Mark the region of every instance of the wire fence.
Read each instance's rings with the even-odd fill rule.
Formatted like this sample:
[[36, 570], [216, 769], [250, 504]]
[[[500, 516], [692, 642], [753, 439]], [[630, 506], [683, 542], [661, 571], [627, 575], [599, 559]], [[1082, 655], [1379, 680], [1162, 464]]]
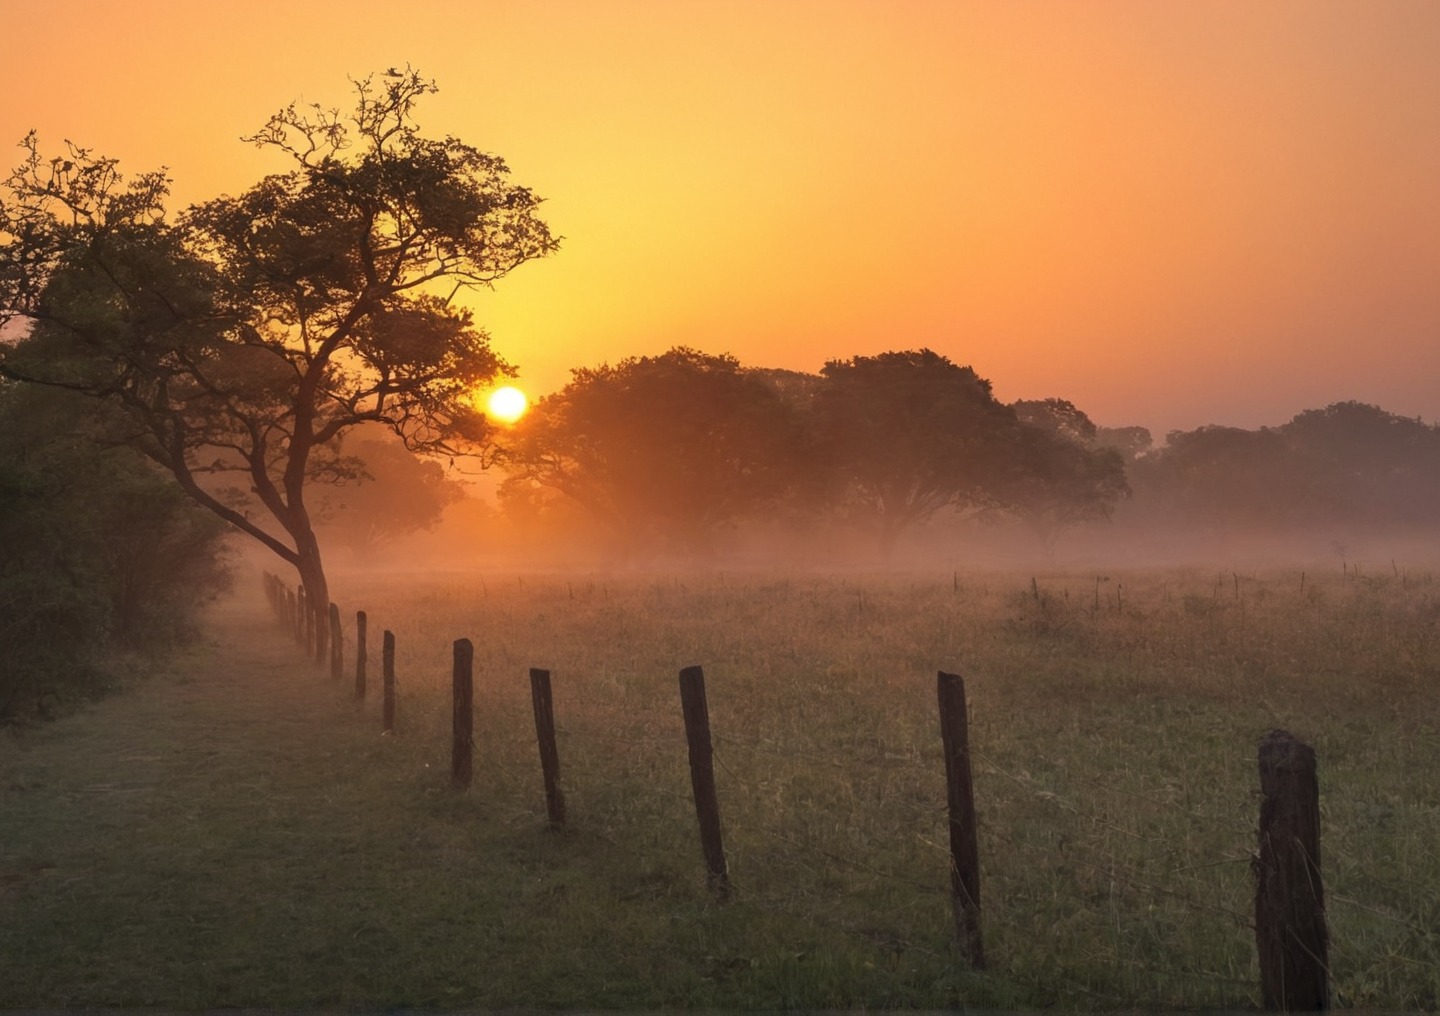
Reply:
[[[1197, 769], [1180, 759], [1152, 771], [1086, 769], [1082, 793], [1068, 773], [1066, 757], [1040, 743], [1022, 756], [985, 747], [991, 722], [981, 711], [971, 757], [978, 786], [981, 865], [989, 869], [984, 902], [987, 925], [1034, 931], [1047, 920], [1058, 923], [1068, 893], [1093, 928], [1087, 945], [1134, 981], [1163, 977], [1226, 986], [1225, 998], [1249, 997], [1254, 985], [1256, 814], [1261, 805], [1254, 752], [1218, 744]], [[796, 735], [806, 724], [772, 722], [719, 705], [713, 743], [733, 890], [758, 907], [804, 909], [841, 873], [848, 892], [884, 898], [890, 911], [943, 910], [951, 859], [941, 746], [933, 713], [895, 698], [878, 709], [892, 724], [866, 714], [844, 738]], [[676, 822], [690, 801], [677, 748], [685, 739], [679, 711], [655, 706], [666, 681], [603, 668], [556, 687], [555, 705], [565, 789], [584, 815], [583, 794], [601, 781], [649, 778], [650, 817]], [[1068, 601], [1034, 581], [1013, 625], [1065, 639], [1094, 638], [1101, 625], [1148, 609], [1116, 584], [1112, 607], [1098, 578], [1085, 598], [1069, 589]], [[565, 582], [531, 589], [531, 602], [489, 604], [485, 612], [502, 662], [519, 674], [522, 648], [506, 646], [503, 630], [548, 607], [607, 612], [620, 597], [605, 583]], [[526, 698], [520, 683], [484, 678], [485, 735], [503, 743], [486, 757], [513, 784], [537, 769], [524, 759]], [[1416, 957], [1399, 956], [1395, 962], [1422, 964], [1440, 955], [1434, 906], [1419, 915], [1396, 905], [1330, 892], [1329, 911], [1342, 919], [1355, 914], [1404, 930]], [[890, 603], [857, 589], [833, 596], [787, 582], [784, 595], [811, 602], [814, 612], [856, 631], [907, 622]], [[1227, 594], [1230, 624], [1260, 624], [1266, 608], [1265, 588], [1237, 575], [1214, 583], [1207, 608], [1185, 591], [1162, 598], [1202, 625], [1211, 625]], [[440, 645], [412, 654], [409, 673], [425, 674], [404, 704], [416, 711], [403, 722], [420, 736], [442, 738], [448, 716]], [[278, 623], [310, 654], [315, 630], [296, 610], [302, 599], [269, 574], [264, 585]], [[1190, 966], [1178, 969], [1162, 938], [1196, 941], [1208, 934], [1225, 940]], [[821, 695], [805, 709], [825, 710], [825, 677], [841, 690], [868, 661], [843, 655], [820, 674]], [[1391, 873], [1386, 900], [1440, 898], [1434, 881]], [[712, 600], [717, 593], [658, 582], [641, 591], [643, 604], [678, 596]], [[620, 642], [636, 634], [623, 610], [611, 615], [610, 634]], [[343, 653], [345, 626], [331, 610], [331, 652]], [[355, 643], [356, 690], [363, 697], [366, 653]], [[1404, 585], [1427, 602], [1430, 590], [1407, 574]], [[1054, 899], [1040, 900], [1035, 886], [1053, 882]], [[1110, 921], [1109, 941], [1093, 932], [1101, 918]], [[769, 637], [740, 631], [737, 642]], [[1362, 863], [1341, 855], [1340, 868]], [[1135, 737], [1164, 737], [1159, 729]]]

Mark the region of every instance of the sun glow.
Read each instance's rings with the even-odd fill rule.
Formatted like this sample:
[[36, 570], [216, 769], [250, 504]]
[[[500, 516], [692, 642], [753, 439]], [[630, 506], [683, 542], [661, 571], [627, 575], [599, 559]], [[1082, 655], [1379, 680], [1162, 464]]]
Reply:
[[511, 386], [504, 386], [490, 393], [485, 402], [487, 415], [493, 419], [506, 424], [514, 423], [525, 413], [529, 404], [528, 397], [518, 388]]

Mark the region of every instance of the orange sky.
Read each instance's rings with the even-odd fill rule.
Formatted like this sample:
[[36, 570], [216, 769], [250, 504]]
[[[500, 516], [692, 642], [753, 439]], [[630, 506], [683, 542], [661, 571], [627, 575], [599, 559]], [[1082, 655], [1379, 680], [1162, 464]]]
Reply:
[[518, 180], [547, 197], [548, 221], [566, 242], [554, 259], [525, 267], [472, 304], [532, 395], [563, 385], [570, 368], [688, 344], [757, 365], [817, 370], [827, 358], [927, 345], [991, 378], [1001, 399], [1066, 396], [1104, 425], [1145, 424], [1157, 433], [1214, 422], [1245, 426], [1281, 423], [1299, 410], [1353, 397], [1432, 422], [1440, 418], [1440, 4], [1429, 0], [930, 2], [898, 0], [407, 0], [403, 3], [248, 0], [0, 0], [7, 52], [0, 68], [0, 140], [37, 128], [49, 149], [68, 137], [140, 169], [170, 166], [179, 203], [239, 190], [278, 165], [237, 140], [292, 98], [345, 105], [347, 77], [410, 62], [442, 87], [419, 111], [424, 125], [507, 157]]

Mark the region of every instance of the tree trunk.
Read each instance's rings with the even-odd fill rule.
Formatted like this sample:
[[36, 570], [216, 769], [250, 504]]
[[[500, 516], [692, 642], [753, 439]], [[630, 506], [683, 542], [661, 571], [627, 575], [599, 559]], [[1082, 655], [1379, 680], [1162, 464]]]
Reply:
[[313, 648], [317, 665], [328, 662], [329, 638], [329, 607], [328, 586], [320, 555], [319, 547], [313, 531], [295, 535], [299, 551], [299, 559], [296, 566], [301, 580], [307, 590], [307, 605], [314, 618], [315, 642]]

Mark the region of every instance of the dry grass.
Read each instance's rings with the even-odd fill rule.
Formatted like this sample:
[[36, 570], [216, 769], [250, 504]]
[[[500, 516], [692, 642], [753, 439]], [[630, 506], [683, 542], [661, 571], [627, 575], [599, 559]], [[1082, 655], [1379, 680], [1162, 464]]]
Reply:
[[[1341, 1004], [1388, 1009], [1434, 1008], [1440, 995], [1440, 874], [1431, 849], [1440, 834], [1440, 706], [1431, 686], [1440, 668], [1440, 585], [1427, 575], [1316, 576], [1157, 572], [1120, 575], [856, 576], [395, 576], [335, 583], [370, 615], [372, 668], [382, 627], [396, 631], [402, 695], [398, 736], [381, 739], [375, 701], [357, 707], [275, 635], [252, 604], [216, 616], [217, 643], [136, 691], [1, 748], [0, 1005], [831, 1007], [1246, 1007], [1257, 1000], [1248, 867], [1257, 807], [1254, 743], [1277, 725], [1313, 743], [1320, 756], [1335, 984]], [[936, 669], [965, 673], [971, 700], [989, 973], [973, 974], [957, 963], [948, 924], [943, 781], [933, 697]], [[705, 666], [735, 901], [722, 907], [707, 897], [690, 803], [676, 673], [693, 662]], [[450, 639], [464, 636], [477, 647], [476, 783], [466, 796], [447, 790]], [[525, 673], [533, 665], [552, 669], [570, 831], [547, 834]]]

